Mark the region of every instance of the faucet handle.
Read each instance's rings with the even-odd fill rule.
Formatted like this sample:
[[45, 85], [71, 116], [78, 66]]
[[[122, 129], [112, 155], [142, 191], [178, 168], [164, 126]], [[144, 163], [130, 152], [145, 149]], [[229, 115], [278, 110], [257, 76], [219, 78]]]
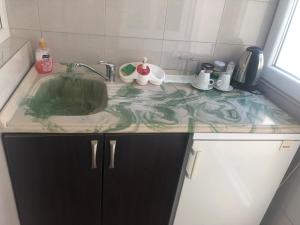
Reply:
[[117, 66], [115, 65], [114, 64], [103, 61], [99, 61], [98, 64], [105, 65], [110, 68], [113, 69]]
[[111, 82], [115, 81], [115, 71], [116, 65], [114, 65], [114, 64], [103, 61], [99, 61], [98, 64], [105, 65], [106, 67], [106, 76], [108, 77], [109, 81], [113, 81]]

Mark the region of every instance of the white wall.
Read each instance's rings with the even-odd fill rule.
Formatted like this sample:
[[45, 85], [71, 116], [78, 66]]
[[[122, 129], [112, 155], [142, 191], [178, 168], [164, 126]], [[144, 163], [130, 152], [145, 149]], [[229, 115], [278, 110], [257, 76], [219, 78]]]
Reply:
[[[183, 70], [185, 61], [178, 59], [178, 55], [184, 51], [201, 58], [205, 61], [210, 61], [214, 59], [231, 60], [237, 60], [245, 48], [250, 45], [264, 46], [265, 40], [269, 30], [277, 4], [277, 0], [133, 0], [10, 0], [6, 0], [9, 23], [12, 35], [28, 38], [33, 41], [35, 47], [41, 34], [47, 39], [56, 60], [65, 62], [76, 61], [81, 61], [92, 64], [101, 59], [108, 60], [119, 65], [127, 62], [139, 60], [144, 56], [148, 57], [152, 63], [159, 64], [166, 69], [174, 69]], [[195, 70], [197, 62], [189, 64], [189, 70]]]
[[[4, 56], [5, 60], [1, 61], [2, 65], [0, 63], [0, 89], [1, 97], [5, 96], [9, 96], [13, 90], [18, 84], [23, 77], [27, 72], [33, 63], [32, 50], [31, 46], [29, 42], [24, 40], [20, 40], [16, 38], [10, 38], [0, 45], [0, 52]], [[0, 122], [0, 225], [19, 225], [19, 222], [16, 208], [12, 189], [9, 175], [4, 152], [2, 144], [2, 125]], [[2, 104], [8, 99], [4, 98]]]

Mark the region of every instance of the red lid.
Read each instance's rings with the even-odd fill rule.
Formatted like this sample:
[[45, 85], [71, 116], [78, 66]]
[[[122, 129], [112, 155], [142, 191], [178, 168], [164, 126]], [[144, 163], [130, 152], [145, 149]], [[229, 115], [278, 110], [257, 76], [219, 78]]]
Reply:
[[141, 64], [137, 66], [137, 72], [142, 75], [146, 75], [145, 76], [149, 74], [150, 73], [150, 69], [149, 66], [148, 66], [144, 64]]

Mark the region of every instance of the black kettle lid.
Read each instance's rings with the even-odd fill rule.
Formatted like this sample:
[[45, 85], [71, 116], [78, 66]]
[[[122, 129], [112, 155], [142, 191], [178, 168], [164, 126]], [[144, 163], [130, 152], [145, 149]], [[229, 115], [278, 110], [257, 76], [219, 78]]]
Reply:
[[259, 54], [263, 53], [263, 49], [259, 47], [253, 46], [249, 47], [248, 46], [247, 51], [248, 51], [258, 54]]

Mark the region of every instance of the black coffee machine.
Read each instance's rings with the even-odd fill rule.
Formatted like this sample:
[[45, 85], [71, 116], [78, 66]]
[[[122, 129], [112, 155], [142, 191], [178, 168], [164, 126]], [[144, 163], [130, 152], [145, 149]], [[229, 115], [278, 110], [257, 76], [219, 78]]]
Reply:
[[248, 47], [242, 56], [236, 69], [233, 75], [233, 78], [232, 85], [236, 88], [248, 91], [254, 91], [256, 90], [256, 86], [258, 82], [261, 75], [262, 67], [263, 69], [264, 59], [263, 51], [261, 48], [252, 46], [254, 47]]

